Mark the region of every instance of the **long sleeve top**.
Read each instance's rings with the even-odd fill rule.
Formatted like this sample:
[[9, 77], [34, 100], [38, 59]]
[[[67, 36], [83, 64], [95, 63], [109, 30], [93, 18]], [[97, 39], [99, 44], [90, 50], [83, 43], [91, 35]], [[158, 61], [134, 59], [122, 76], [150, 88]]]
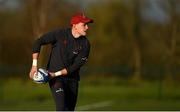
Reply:
[[68, 74], [64, 76], [59, 76], [62, 77], [77, 79], [79, 80], [80, 76], [79, 75], [79, 71], [83, 64], [84, 65], [86, 63], [89, 55], [90, 49], [90, 44], [88, 40], [85, 36], [82, 36], [78, 38], [74, 38], [71, 31], [71, 28], [67, 28], [63, 29], [58, 29], [47, 33], [43, 35], [34, 42], [33, 47], [33, 53], [40, 53], [40, 50], [42, 45], [51, 44], [52, 47], [49, 59], [47, 66], [47, 70], [51, 72], [56, 72], [66, 67]]

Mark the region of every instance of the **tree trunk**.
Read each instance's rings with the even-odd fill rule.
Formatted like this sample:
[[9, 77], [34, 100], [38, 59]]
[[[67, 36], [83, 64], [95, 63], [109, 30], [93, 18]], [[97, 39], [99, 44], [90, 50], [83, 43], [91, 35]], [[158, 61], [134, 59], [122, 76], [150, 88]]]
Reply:
[[170, 10], [171, 18], [170, 26], [169, 29], [170, 27], [169, 32], [169, 36], [171, 40], [170, 47], [168, 50], [169, 52], [168, 51], [168, 56], [166, 66], [166, 72], [165, 79], [169, 81], [172, 81], [174, 79], [174, 75], [172, 71], [174, 66], [174, 57], [175, 59], [174, 55], [175, 57], [176, 45], [177, 41], [176, 37], [177, 33], [177, 27], [178, 29], [177, 24], [177, 19], [176, 12], [175, 8], [176, 10], [175, 0], [169, 0], [169, 2], [171, 6], [171, 12]]
[[[32, 20], [32, 24], [33, 34], [34, 40], [35, 40], [44, 34], [47, 28], [47, 24], [48, 10], [49, 9], [51, 5], [51, 1], [49, 0], [31, 0], [29, 1], [31, 6], [30, 5]], [[41, 66], [46, 64], [48, 62], [44, 62], [47, 61], [48, 53], [48, 46], [44, 46], [41, 48], [41, 52], [39, 57], [38, 64], [39, 65]]]
[[135, 19], [133, 30], [134, 35], [133, 36], [135, 37], [131, 37], [134, 39], [132, 39], [133, 43], [132, 48], [133, 46], [133, 61], [134, 59], [133, 63], [134, 63], [133, 65], [134, 71], [132, 79], [135, 81], [137, 81], [141, 80], [141, 55], [140, 44], [139, 42], [141, 37], [140, 33], [141, 29], [140, 26], [141, 28], [140, 15], [140, 2], [139, 0], [135, 0], [133, 1], [134, 5], [134, 15], [135, 13], [134, 18], [135, 16], [134, 20]]

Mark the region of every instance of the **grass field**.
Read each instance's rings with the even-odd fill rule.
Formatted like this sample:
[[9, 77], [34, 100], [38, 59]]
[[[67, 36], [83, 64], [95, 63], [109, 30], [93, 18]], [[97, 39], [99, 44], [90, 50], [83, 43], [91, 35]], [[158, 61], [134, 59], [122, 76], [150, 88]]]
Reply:
[[[92, 80], [86, 79], [81, 79], [79, 91], [78, 102], [76, 110], [180, 110], [180, 85], [176, 84], [171, 84], [161, 83], [162, 87], [158, 87], [160, 86], [159, 82], [147, 82], [131, 83], [127, 81], [121, 81], [117, 79], [99, 80], [100, 79]], [[0, 88], [0, 110], [55, 110], [55, 106], [50, 92], [47, 84], [36, 84], [29, 80], [24, 80], [16, 78], [14, 79], [10, 79], [5, 82], [1, 81]]]

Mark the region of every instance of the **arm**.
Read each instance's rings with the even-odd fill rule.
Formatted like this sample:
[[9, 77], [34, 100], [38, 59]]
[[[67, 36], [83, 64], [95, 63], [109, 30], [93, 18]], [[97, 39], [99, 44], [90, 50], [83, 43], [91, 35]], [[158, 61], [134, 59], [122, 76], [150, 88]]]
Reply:
[[46, 34], [37, 39], [33, 45], [32, 62], [33, 60], [32, 64], [31, 71], [30, 69], [29, 77], [32, 79], [34, 75], [37, 71], [37, 67], [38, 59], [40, 51], [42, 45], [50, 44], [51, 42], [51, 44], [55, 42], [56, 42], [57, 39], [56, 38], [55, 33], [57, 32], [50, 32]]
[[49, 72], [50, 76], [53, 77], [59, 76], [62, 75], [67, 75], [67, 69], [65, 68], [61, 70], [54, 73], [53, 72]]
[[50, 72], [48, 73], [53, 77], [54, 77], [62, 75], [66, 75], [71, 73], [75, 71], [85, 64], [87, 61], [89, 55], [90, 49], [90, 45], [89, 41], [86, 41], [84, 48], [82, 50], [75, 59], [73, 64], [65, 68], [54, 73]]
[[33, 53], [32, 56], [32, 61], [33, 59], [31, 70], [29, 76], [31, 79], [32, 79], [34, 75], [37, 71], [37, 62], [39, 55], [39, 53]]
[[81, 67], [87, 62], [90, 50], [90, 44], [88, 40], [86, 41], [85, 41], [84, 45], [81, 51], [75, 59], [73, 64], [67, 67], [66, 68], [67, 73], [70, 74], [72, 73]]

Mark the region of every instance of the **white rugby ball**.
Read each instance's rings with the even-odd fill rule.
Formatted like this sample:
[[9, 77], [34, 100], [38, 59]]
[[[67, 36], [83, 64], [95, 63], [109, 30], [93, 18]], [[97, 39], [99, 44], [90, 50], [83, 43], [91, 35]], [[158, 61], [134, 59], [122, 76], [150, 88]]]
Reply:
[[39, 68], [37, 73], [34, 74], [33, 81], [37, 83], [47, 83], [49, 80], [49, 78], [47, 70], [40, 68]]

